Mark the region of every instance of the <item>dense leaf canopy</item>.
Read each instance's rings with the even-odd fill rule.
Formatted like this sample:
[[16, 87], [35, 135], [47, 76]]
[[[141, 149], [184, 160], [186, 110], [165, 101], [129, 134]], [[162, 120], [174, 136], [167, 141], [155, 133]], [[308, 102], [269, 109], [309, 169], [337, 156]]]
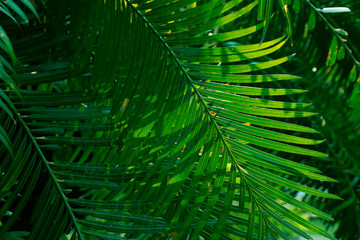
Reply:
[[[359, 76], [359, 50], [355, 43], [359, 35], [350, 36], [341, 26], [347, 25], [359, 29], [358, 12], [351, 12], [357, 5], [345, 0], [340, 7], [336, 1], [315, 2], [306, 0], [283, 1], [261, 0], [255, 1], [233, 0], [155, 0], [53, 1], [1, 0], [0, 53], [0, 170], [0, 239], [153, 239], [292, 239], [292, 233], [311, 240], [310, 232], [336, 240], [330, 233], [305, 218], [312, 215], [331, 222], [344, 209], [349, 212], [339, 223], [338, 238], [351, 239], [360, 231], [360, 217], [351, 220], [357, 223], [347, 232], [343, 230], [353, 216], [359, 216], [359, 167], [355, 160], [358, 154], [354, 143], [359, 141], [358, 87], [356, 83]], [[344, 105], [348, 110], [340, 113]], [[324, 137], [331, 140], [324, 143]]]

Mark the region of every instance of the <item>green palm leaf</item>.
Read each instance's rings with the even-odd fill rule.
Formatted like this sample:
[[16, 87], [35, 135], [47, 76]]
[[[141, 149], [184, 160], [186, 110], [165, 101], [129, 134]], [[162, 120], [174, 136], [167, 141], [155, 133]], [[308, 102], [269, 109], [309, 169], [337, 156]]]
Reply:
[[[239, 44], [252, 36], [260, 38], [263, 27], [268, 28], [269, 14], [267, 9], [264, 22], [258, 22], [236, 29], [229, 27], [256, 12], [257, 0], [247, 5], [239, 1], [210, 1], [202, 4], [192, 1], [169, 2], [164, 0], [149, 2], [141, 1], [71, 1], [65, 2], [49, 1], [43, 10], [49, 19], [24, 33], [14, 45], [24, 66], [17, 69], [21, 98], [8, 88], [2, 95], [2, 128], [0, 141], [5, 145], [1, 149], [3, 176], [0, 189], [5, 203], [0, 209], [2, 223], [0, 236], [4, 236], [22, 214], [25, 206], [32, 206], [29, 239], [57, 239], [66, 235], [72, 239], [84, 239], [88, 236], [100, 239], [155, 239], [159, 238], [196, 239], [200, 236], [207, 239], [270, 238], [278, 235], [287, 238], [285, 233], [276, 226], [281, 225], [304, 237], [309, 238], [299, 225], [334, 240], [331, 235], [300, 217], [282, 205], [281, 201], [328, 220], [333, 220], [330, 216], [290, 196], [282, 190], [287, 188], [321, 197], [340, 199], [334, 195], [297, 183], [296, 177], [306, 177], [313, 180], [336, 181], [321, 175], [320, 170], [283, 157], [288, 153], [324, 158], [328, 155], [298, 145], [314, 145], [323, 142], [310, 136], [317, 130], [292, 123], [288, 119], [313, 116], [304, 108], [310, 104], [294, 102], [289, 95], [300, 94], [305, 90], [278, 87], [276, 82], [299, 79], [294, 75], [277, 74], [272, 68], [288, 61], [290, 57], [268, 58], [285, 44], [286, 38], [279, 36], [263, 43]], [[41, 190], [36, 204], [30, 202], [37, 184]], [[235, 46], [228, 46], [230, 40], [240, 42]], [[29, 48], [33, 42], [38, 43], [36, 48]], [[6, 213], [11, 213], [11, 217], [5, 220]], [[302, 136], [293, 136], [296, 131]], [[15, 201], [21, 195], [20, 203]], [[293, 179], [284, 176], [291, 175]]]
[[[329, 153], [332, 165], [315, 159], [308, 159], [313, 164], [322, 170], [324, 174], [337, 179], [339, 183], [335, 184], [326, 184], [325, 188], [330, 192], [337, 192], [340, 197], [347, 200], [340, 204], [336, 201], [329, 201], [328, 204], [322, 205], [316, 200], [311, 201], [314, 206], [331, 211], [335, 220], [339, 225], [336, 232], [336, 238], [349, 239], [359, 238], [360, 222], [353, 219], [359, 219], [360, 210], [357, 203], [360, 197], [358, 193], [359, 185], [357, 178], [359, 174], [358, 153], [357, 146], [359, 142], [359, 93], [359, 84], [357, 80], [359, 76], [359, 48], [357, 43], [359, 39], [358, 29], [359, 15], [359, 3], [352, 1], [293, 1], [292, 7], [288, 6], [293, 28], [294, 48], [299, 49], [305, 49], [294, 57], [294, 65], [286, 69], [286, 73], [300, 74], [304, 80], [298, 82], [297, 87], [310, 90], [307, 95], [312, 104], [314, 110], [320, 114], [311, 122], [321, 132], [327, 140], [326, 144], [317, 146], [317, 150]], [[317, 183], [313, 187], [320, 187]], [[345, 12], [339, 14], [339, 10]]]

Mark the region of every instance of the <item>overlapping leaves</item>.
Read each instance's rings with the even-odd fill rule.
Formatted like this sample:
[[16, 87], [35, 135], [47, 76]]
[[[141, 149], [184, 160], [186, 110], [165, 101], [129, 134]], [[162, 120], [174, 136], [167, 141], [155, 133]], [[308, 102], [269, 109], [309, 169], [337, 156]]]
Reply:
[[[283, 176], [306, 177], [314, 180], [333, 181], [315, 168], [285, 158], [280, 152], [319, 157], [327, 156], [303, 146], [323, 142], [309, 137], [317, 131], [307, 127], [293, 124], [288, 119], [314, 115], [304, 109], [308, 103], [292, 102], [288, 95], [301, 94], [304, 90], [279, 88], [274, 82], [299, 79], [295, 76], [272, 73], [271, 68], [287, 61], [289, 57], [270, 59], [263, 58], [280, 49], [286, 42], [286, 38], [280, 37], [263, 43], [243, 44], [251, 36], [259, 36], [258, 32], [264, 27], [264, 22], [227, 30], [229, 23], [237, 25], [241, 18], [250, 16], [256, 9], [257, 1], [245, 5], [242, 0], [222, 1], [210, 1], [200, 4], [193, 0], [175, 1], [109, 1], [103, 2], [71, 1], [64, 3], [50, 1], [47, 5], [48, 22], [42, 24], [17, 45], [27, 66], [18, 70], [22, 100], [10, 90], [5, 92], [10, 96], [3, 108], [4, 130], [12, 145], [21, 146], [13, 154], [5, 148], [1, 151], [8, 161], [1, 161], [7, 178], [13, 178], [13, 185], [6, 189], [4, 200], [9, 205], [6, 212], [21, 213], [9, 199], [18, 197], [18, 187], [30, 192], [22, 201], [29, 199], [39, 173], [50, 180], [42, 187], [43, 191], [35, 208], [30, 238], [68, 234], [75, 238], [93, 236], [102, 239], [150, 238], [169, 237], [197, 239], [199, 235], [207, 239], [233, 239], [237, 237], [268, 239], [278, 236], [287, 237], [277, 226], [282, 225], [306, 238], [310, 238], [298, 225], [330, 238], [329, 234], [301, 218], [282, 204], [286, 203], [328, 220], [333, 218], [281, 191], [287, 188], [317, 196], [337, 199], [334, 195], [302, 185]], [[34, 50], [25, 47], [33, 41], [47, 43]], [[59, 227], [41, 227], [50, 220], [55, 221]], [[17, 162], [24, 164], [27, 158], [30, 166], [17, 167]], [[18, 124], [10, 125], [11, 114]], [[44, 151], [54, 158], [45, 160]], [[4, 223], [10, 226], [14, 223], [7, 219]], [[30, 153], [20, 157], [21, 152]], [[28, 180], [31, 175], [34, 182]]]
[[[299, 88], [309, 89], [308, 98], [313, 104], [314, 110], [319, 113], [319, 117], [313, 119], [312, 124], [327, 138], [327, 143], [319, 146], [318, 150], [329, 153], [331, 164], [312, 159], [308, 162], [313, 163], [327, 175], [335, 178], [340, 182], [322, 185], [331, 192], [336, 192], [345, 200], [340, 205], [338, 201], [330, 201], [324, 205], [316, 199], [311, 201], [314, 205], [332, 213], [339, 226], [335, 237], [343, 239], [352, 239], [358, 237], [360, 222], [353, 219], [359, 219], [360, 210], [357, 203], [360, 196], [357, 190], [359, 186], [358, 182], [359, 168], [358, 163], [359, 153], [356, 147], [359, 142], [359, 90], [359, 84], [358, 80], [359, 74], [359, 51], [357, 42], [359, 41], [358, 21], [359, 17], [359, 3], [352, 1], [293, 1], [292, 9], [289, 6], [289, 13], [292, 17], [294, 44], [295, 49], [303, 49], [296, 55], [293, 66], [285, 70], [303, 75], [303, 81], [299, 81]], [[319, 186], [318, 183], [311, 182], [315, 186]]]

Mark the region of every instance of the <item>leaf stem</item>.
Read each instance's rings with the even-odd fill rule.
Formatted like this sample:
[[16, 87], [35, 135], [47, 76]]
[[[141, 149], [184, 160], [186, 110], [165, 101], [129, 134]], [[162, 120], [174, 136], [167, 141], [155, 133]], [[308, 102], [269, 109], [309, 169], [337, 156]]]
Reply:
[[61, 187], [57, 181], [55, 176], [45, 157], [42, 152], [33, 136], [32, 135], [24, 120], [23, 120], [21, 116], [17, 111], [12, 104], [10, 106], [14, 114], [17, 118], [21, 125], [22, 125], [34, 146], [39, 155], [41, 160], [50, 176], [51, 180], [52, 181], [54, 185], [56, 190], [60, 196], [65, 206], [65, 207], [70, 215], [70, 217], [73, 222], [75, 230], [78, 233], [80, 240], [84, 240], [83, 236], [82, 235], [78, 224], [75, 216], [68, 202], [66, 197], [62, 191]]
[[232, 153], [225, 139], [225, 138], [221, 132], [219, 127], [210, 111], [207, 107], [207, 105], [204, 100], [200, 93], [193, 83], [191, 78], [179, 60], [174, 53], [171, 48], [165, 41], [163, 38], [152, 25], [146, 18], [147, 17], [143, 16], [129, 0], [125, 0], [131, 7], [134, 12], [148, 25], [151, 30], [158, 38], [168, 51], [185, 76], [188, 81], [189, 85], [192, 87], [199, 98], [205, 109], [216, 129], [220, 137], [228, 151], [232, 159], [234, 164], [239, 168], [237, 169], [243, 169], [235, 160], [235, 158]]
[[304, 0], [320, 17], [331, 30], [335, 36], [336, 36], [343, 46], [348, 54], [349, 54], [358, 70], [359, 72], [360, 70], [360, 63], [355, 57], [352, 53], [352, 51], [348, 45], [346, 44], [344, 40], [336, 30], [326, 17], [320, 12], [318, 8], [313, 5], [310, 0]]

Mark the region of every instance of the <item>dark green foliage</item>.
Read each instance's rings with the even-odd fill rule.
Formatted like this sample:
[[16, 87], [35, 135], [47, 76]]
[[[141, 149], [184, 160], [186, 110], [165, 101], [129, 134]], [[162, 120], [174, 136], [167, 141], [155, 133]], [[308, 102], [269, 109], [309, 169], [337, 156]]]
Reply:
[[[331, 239], [335, 238], [299, 215], [296, 211], [306, 212], [326, 220], [334, 220], [327, 212], [338, 216], [345, 208], [348, 213], [340, 222], [339, 236], [349, 239], [356, 234], [358, 224], [349, 233], [342, 230], [353, 214], [358, 214], [358, 179], [358, 168], [354, 141], [358, 141], [357, 111], [338, 114], [343, 104], [356, 109], [357, 93], [355, 82], [358, 76], [356, 37], [343, 44], [344, 32], [332, 26], [358, 22], [356, 12], [348, 18], [331, 19], [326, 17], [329, 12], [344, 12], [348, 9], [315, 7], [308, 1], [271, 1], [214, 0], [206, 1], [182, 0], [133, 1], [121, 0], [91, 1], [8, 1], [0, 1], [1, 19], [0, 94], [0, 139], [1, 173], [0, 238], [11, 239], [150, 239], [271, 239], [279, 238], [290, 239], [289, 231], [309, 239], [308, 230]], [[319, 45], [323, 32], [328, 34], [328, 43]], [[329, 140], [325, 145], [317, 129]], [[305, 193], [305, 199], [300, 200], [298, 192]], [[330, 2], [323, 3], [328, 7], [337, 6]], [[315, 65], [317, 73], [308, 72]], [[319, 118], [331, 125], [319, 123]], [[346, 200], [341, 203], [337, 195]], [[21, 29], [14, 22], [20, 22]]]

